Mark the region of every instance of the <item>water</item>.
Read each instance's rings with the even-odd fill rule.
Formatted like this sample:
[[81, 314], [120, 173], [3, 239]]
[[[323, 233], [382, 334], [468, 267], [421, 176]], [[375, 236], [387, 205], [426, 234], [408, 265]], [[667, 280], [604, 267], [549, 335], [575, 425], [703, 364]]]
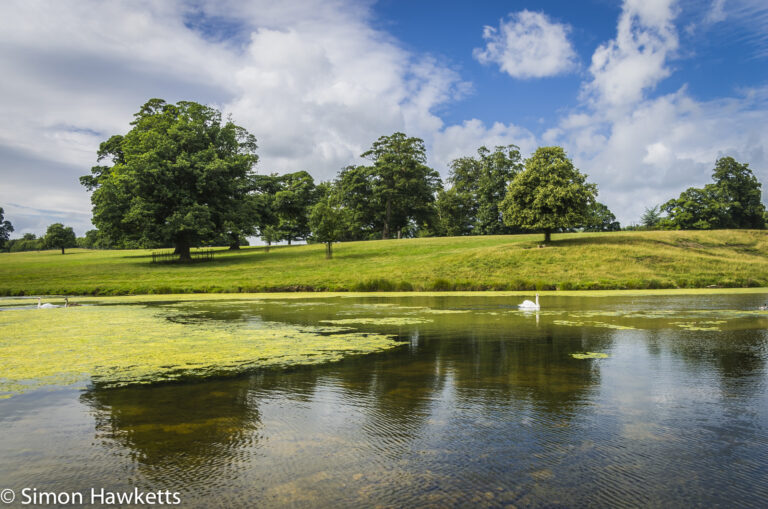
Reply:
[[[766, 298], [760, 295], [658, 297], [543, 297], [541, 313], [522, 313], [513, 308], [518, 299], [487, 297], [342, 298], [247, 302], [190, 302], [181, 321], [262, 321], [304, 326], [343, 324], [358, 331], [396, 335], [401, 344], [385, 352], [347, 357], [341, 362], [256, 370], [240, 376], [118, 388], [47, 387], [0, 400], [0, 488], [79, 493], [90, 496], [90, 490], [178, 492], [182, 507], [417, 507], [764, 507], [768, 498], [768, 314], [755, 310]], [[606, 353], [607, 359], [574, 359], [572, 353]]]

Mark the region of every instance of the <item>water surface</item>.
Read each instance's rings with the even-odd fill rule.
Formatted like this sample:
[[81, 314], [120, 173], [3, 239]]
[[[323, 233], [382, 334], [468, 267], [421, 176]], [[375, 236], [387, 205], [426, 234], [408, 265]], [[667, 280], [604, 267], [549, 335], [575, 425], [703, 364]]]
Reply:
[[[0, 402], [0, 488], [85, 492], [93, 488], [179, 492], [183, 507], [367, 507], [371, 506], [508, 507], [764, 507], [768, 496], [768, 314], [757, 310], [765, 295], [639, 296], [635, 297], [543, 297], [541, 312], [519, 312], [510, 297], [386, 297], [271, 300], [136, 304], [189, 327], [265, 323], [304, 330], [308, 327], [345, 328], [348, 333], [394, 337], [395, 348], [321, 364], [247, 368], [243, 373], [202, 376], [184, 381], [114, 387], [97, 379], [69, 386], [51, 385], [22, 392]], [[578, 359], [573, 354], [604, 353], [606, 358]]]

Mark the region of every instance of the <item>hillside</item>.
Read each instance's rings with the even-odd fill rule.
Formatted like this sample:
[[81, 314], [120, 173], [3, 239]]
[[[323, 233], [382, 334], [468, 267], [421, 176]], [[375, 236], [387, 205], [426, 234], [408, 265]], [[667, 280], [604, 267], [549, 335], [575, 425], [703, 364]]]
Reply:
[[58, 251], [0, 254], [0, 295], [70, 294], [93, 294], [97, 295], [208, 292], [310, 291], [509, 290], [551, 289], [566, 290], [609, 289], [732, 287], [768, 286], [768, 231], [722, 230], [716, 231], [584, 233], [554, 235], [551, 246], [539, 248], [543, 235], [527, 235], [414, 239], [341, 243], [334, 246], [334, 259], [325, 260], [323, 245], [273, 247], [268, 254], [263, 247], [245, 248], [238, 252], [218, 251], [214, 261], [187, 265], [151, 264], [151, 250], [95, 251], [72, 249], [62, 256]]

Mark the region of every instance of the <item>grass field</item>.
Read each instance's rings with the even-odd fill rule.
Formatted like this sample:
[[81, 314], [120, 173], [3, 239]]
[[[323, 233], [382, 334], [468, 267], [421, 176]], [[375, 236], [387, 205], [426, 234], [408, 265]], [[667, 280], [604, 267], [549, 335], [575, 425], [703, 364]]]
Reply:
[[334, 259], [324, 259], [324, 245], [273, 247], [268, 254], [263, 247], [244, 248], [238, 252], [217, 251], [214, 261], [187, 265], [151, 264], [150, 250], [98, 251], [72, 249], [62, 256], [59, 251], [0, 254], [0, 295], [108, 295], [210, 292], [326, 291], [435, 291], [458, 290], [575, 290], [728, 287], [768, 287], [768, 231], [723, 230], [719, 231], [586, 233], [554, 235], [549, 247], [539, 248], [543, 235], [527, 235], [410, 239], [343, 243], [334, 245]]

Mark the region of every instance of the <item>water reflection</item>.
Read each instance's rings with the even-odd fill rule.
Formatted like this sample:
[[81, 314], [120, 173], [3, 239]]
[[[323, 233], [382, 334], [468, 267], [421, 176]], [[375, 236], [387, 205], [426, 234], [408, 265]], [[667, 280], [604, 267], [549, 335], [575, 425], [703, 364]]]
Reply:
[[[81, 415], [92, 431], [79, 442], [58, 445], [58, 452], [80, 446], [89, 463], [105, 466], [103, 475], [87, 469], [88, 482], [97, 485], [116, 483], [116, 472], [127, 472], [128, 484], [181, 491], [186, 506], [280, 507], [371, 506], [505, 507], [600, 506], [620, 507], [694, 505], [759, 507], [768, 495], [768, 434], [766, 333], [746, 317], [729, 330], [706, 331], [679, 330], [668, 324], [648, 329], [649, 316], [621, 322], [638, 330], [556, 324], [564, 313], [640, 311], [651, 304], [643, 300], [551, 299], [549, 310], [536, 317], [517, 313], [500, 299], [415, 298], [246, 303], [190, 307], [187, 320], [241, 320], [311, 324], [343, 317], [425, 316], [425, 323], [395, 326], [368, 322], [357, 329], [398, 335], [403, 346], [380, 354], [347, 358], [339, 363], [281, 370], [263, 370], [247, 376], [194, 383], [106, 389], [94, 385], [80, 395]], [[653, 302], [655, 308], [733, 308], [734, 303], [725, 298], [693, 305], [686, 301]], [[30, 445], [31, 439], [11, 423], [10, 433], [0, 438], [0, 453]], [[607, 352], [607, 360], [573, 359], [573, 352]], [[15, 455], [18, 470], [44, 467]], [[0, 468], [0, 480], [14, 482], [14, 474]], [[26, 413], [11, 401], [1, 403], [18, 412]]]

